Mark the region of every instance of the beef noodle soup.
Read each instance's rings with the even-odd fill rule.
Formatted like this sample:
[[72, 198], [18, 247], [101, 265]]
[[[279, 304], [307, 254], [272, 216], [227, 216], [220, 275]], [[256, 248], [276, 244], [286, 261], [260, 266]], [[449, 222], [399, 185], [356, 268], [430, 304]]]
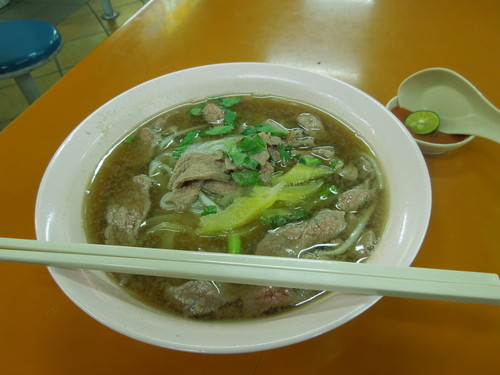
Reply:
[[[90, 183], [85, 203], [85, 228], [88, 241], [94, 243], [212, 252], [223, 252], [357, 262], [363, 262], [374, 252], [385, 225], [386, 202], [381, 171], [371, 150], [353, 131], [336, 119], [315, 108], [280, 98], [242, 95], [212, 98], [170, 109], [149, 120], [118, 143], [101, 162]], [[244, 319], [265, 316], [299, 306], [320, 296], [325, 292], [263, 286], [241, 285], [204, 280], [192, 280], [112, 273], [111, 277], [121, 286], [143, 300], [167, 311], [198, 319]]]

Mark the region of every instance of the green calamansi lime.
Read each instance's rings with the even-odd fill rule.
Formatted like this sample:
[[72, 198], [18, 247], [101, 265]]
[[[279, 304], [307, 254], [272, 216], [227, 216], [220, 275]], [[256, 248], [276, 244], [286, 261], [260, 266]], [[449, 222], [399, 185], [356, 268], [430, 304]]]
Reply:
[[419, 134], [427, 134], [431, 133], [437, 129], [440, 123], [440, 118], [438, 114], [432, 111], [424, 110], [419, 110], [412, 113], [405, 118], [405, 123], [414, 133]]

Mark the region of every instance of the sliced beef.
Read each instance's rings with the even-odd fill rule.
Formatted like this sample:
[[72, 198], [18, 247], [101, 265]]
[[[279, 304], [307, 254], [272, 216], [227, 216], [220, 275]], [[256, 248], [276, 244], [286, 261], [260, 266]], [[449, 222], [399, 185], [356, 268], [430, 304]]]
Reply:
[[306, 290], [285, 288], [269, 286], [246, 286], [241, 289], [242, 308], [245, 316], [258, 316], [267, 312], [274, 312], [277, 310], [293, 306], [318, 293], [314, 291]]
[[216, 194], [221, 195], [226, 195], [234, 193], [238, 188], [238, 185], [233, 180], [225, 182], [219, 181], [215, 181], [211, 180], [213, 181], [205, 181], [203, 184], [202, 189], [207, 192]]
[[347, 212], [357, 211], [359, 209], [363, 207], [373, 199], [375, 195], [374, 191], [369, 189], [362, 188], [356, 187], [345, 192], [340, 195], [337, 203], [337, 207], [341, 210]]
[[224, 120], [224, 110], [220, 107], [215, 104], [211, 103], [207, 103], [204, 107], [202, 111], [202, 114], [205, 121], [211, 124], [219, 124], [223, 122]]
[[270, 184], [272, 177], [274, 173], [274, 168], [271, 163], [267, 162], [265, 162], [265, 163], [261, 165], [260, 173], [260, 177], [263, 183], [267, 185]]
[[250, 156], [250, 158], [255, 160], [261, 165], [262, 165], [267, 162], [270, 156], [269, 152], [266, 150], [264, 150], [256, 154]]
[[329, 241], [342, 232], [346, 228], [345, 213], [341, 211], [325, 209], [318, 213], [312, 218], [300, 223], [291, 223], [268, 233], [264, 237], [258, 244], [256, 248], [256, 254], [261, 255], [291, 257], [296, 257], [299, 251], [310, 247], [316, 244], [324, 243]]
[[239, 297], [237, 286], [226, 283], [219, 283], [211, 281], [193, 280], [185, 283], [179, 286], [165, 288], [164, 293], [166, 298], [173, 298], [176, 302], [176, 307], [180, 310], [187, 316], [203, 316], [214, 312], [226, 304], [236, 301]]
[[136, 133], [135, 137], [131, 143], [127, 145], [129, 148], [126, 163], [127, 166], [133, 168], [139, 167], [149, 162], [153, 157], [157, 146], [160, 139], [160, 136], [153, 131], [152, 129], [148, 128], [142, 128]]
[[138, 231], [140, 226], [151, 206], [149, 191], [150, 187], [150, 178], [144, 175], [140, 175], [132, 178], [114, 198], [106, 212], [106, 216], [107, 226], [104, 232], [105, 240], [105, 244], [116, 245], [135, 246], [137, 242]]
[[303, 113], [298, 115], [296, 119], [299, 126], [305, 130], [306, 134], [313, 136], [317, 136], [318, 132], [324, 131], [324, 126], [320, 118], [314, 114], [308, 113]]
[[339, 171], [339, 175], [343, 178], [348, 181], [356, 181], [358, 178], [359, 172], [358, 174], [358, 169], [352, 163], [348, 163], [348, 164], [342, 167]]
[[174, 190], [180, 188], [189, 181], [200, 180], [228, 181], [231, 177], [226, 173], [227, 169], [225, 165], [224, 159], [219, 153], [210, 154], [196, 153], [192, 152], [184, 155], [177, 161], [171, 177], [169, 181], [168, 188]]
[[270, 155], [270, 159], [274, 162], [278, 162], [281, 161], [282, 158], [277, 147], [269, 146], [268, 145], [267, 151], [268, 151]]
[[284, 142], [280, 137], [276, 136], [271, 136], [271, 135], [267, 133], [262, 132], [258, 134], [262, 139], [263, 139], [267, 146], [276, 146], [284, 144]]
[[201, 189], [203, 181], [191, 181], [186, 183], [182, 187], [173, 190], [171, 194], [165, 199], [165, 203], [170, 202], [174, 204], [178, 212], [183, 212], [190, 207], [193, 202], [197, 199]]
[[290, 131], [286, 137], [285, 142], [288, 145], [295, 148], [310, 148], [315, 146], [315, 141], [314, 137], [306, 135], [304, 129], [296, 128], [290, 130]]
[[327, 160], [331, 160], [335, 155], [335, 148], [332, 146], [322, 146], [320, 147], [316, 147], [311, 150], [311, 151], [313, 155], [321, 158]]

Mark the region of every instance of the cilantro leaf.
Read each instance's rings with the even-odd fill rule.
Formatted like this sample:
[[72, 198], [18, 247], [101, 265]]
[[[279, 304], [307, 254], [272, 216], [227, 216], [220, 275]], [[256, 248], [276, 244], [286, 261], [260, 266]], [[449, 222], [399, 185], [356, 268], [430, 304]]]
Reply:
[[175, 149], [172, 154], [172, 157], [179, 159], [185, 151], [188, 145], [189, 145], [199, 136], [200, 132], [200, 130], [194, 130], [189, 132], [188, 132], [182, 141], [181, 140], [180, 146]]
[[241, 97], [226, 97], [221, 100], [220, 105], [224, 107], [230, 107], [235, 104], [239, 103], [241, 101]]
[[260, 170], [261, 168], [261, 164], [257, 161], [247, 156], [243, 161], [243, 162], [242, 166], [249, 169], [254, 170]]
[[237, 116], [236, 113], [228, 109], [226, 109], [224, 115], [224, 124], [228, 126], [232, 126], [234, 127], [236, 120]]
[[217, 206], [215, 205], [210, 205], [206, 207], [206, 208], [202, 213], [201, 211], [201, 216], [204, 216], [212, 214], [217, 213]]
[[244, 171], [234, 172], [232, 175], [233, 180], [238, 184], [242, 186], [249, 186], [259, 184], [263, 182], [259, 176], [259, 172], [258, 171], [248, 170], [242, 170]]
[[284, 149], [283, 145], [279, 145], [278, 148], [278, 150], [279, 154], [283, 161], [287, 161], [291, 159], [293, 159], [294, 156]]
[[242, 152], [246, 152], [248, 155], [252, 155], [257, 154], [266, 149], [266, 145], [264, 141], [260, 136], [257, 135], [253, 137], [244, 137], [240, 140], [239, 144], [239, 148]]
[[136, 138], [136, 136], [134, 135], [130, 135], [126, 137], [124, 141], [125, 143], [130, 144], [134, 142], [135, 142]]
[[187, 147], [187, 145], [183, 145], [185, 146], [180, 146], [175, 149], [172, 154], [172, 157], [176, 159], [179, 159], [185, 151]]
[[245, 153], [240, 150], [236, 142], [232, 141], [225, 144], [226, 150], [226, 155], [232, 160], [236, 167], [240, 167], [241, 166], [249, 169], [256, 170], [260, 170], [261, 165], [256, 160], [252, 159]]
[[191, 144], [194, 140], [195, 139], [197, 138], [201, 131], [199, 130], [195, 130], [188, 132], [180, 144], [182, 146]]
[[195, 116], [199, 116], [200, 115], [202, 111], [202, 107], [200, 106], [195, 106], [197, 107], [193, 107], [188, 110], [188, 113]]

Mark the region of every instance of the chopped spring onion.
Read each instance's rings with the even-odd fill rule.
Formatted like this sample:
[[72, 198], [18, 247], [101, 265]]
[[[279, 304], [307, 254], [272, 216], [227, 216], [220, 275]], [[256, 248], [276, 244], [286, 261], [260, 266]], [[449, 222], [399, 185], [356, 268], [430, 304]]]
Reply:
[[322, 164], [322, 160], [320, 159], [309, 156], [304, 156], [299, 159], [299, 163], [301, 163], [307, 165], [318, 165]]
[[242, 253], [242, 244], [241, 237], [236, 234], [232, 234], [227, 237], [228, 247], [228, 253], [234, 254], [238, 254]]

